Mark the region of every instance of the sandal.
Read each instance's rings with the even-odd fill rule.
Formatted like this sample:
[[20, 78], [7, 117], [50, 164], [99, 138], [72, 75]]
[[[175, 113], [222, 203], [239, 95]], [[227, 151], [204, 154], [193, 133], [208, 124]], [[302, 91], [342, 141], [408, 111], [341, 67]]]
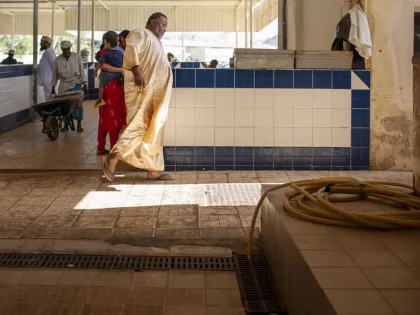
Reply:
[[159, 177], [153, 178], [147, 177], [148, 180], [158, 180], [169, 181], [173, 180], [173, 177], [168, 173], [164, 172], [162, 173], [158, 176]]
[[77, 130], [77, 132], [81, 133], [82, 131], [83, 133], [84, 129], [80, 127], [78, 127]]
[[108, 157], [105, 157], [102, 159], [103, 163], [103, 173], [106, 179], [110, 182], [114, 181], [115, 177], [115, 173], [108, 169], [106, 165]]

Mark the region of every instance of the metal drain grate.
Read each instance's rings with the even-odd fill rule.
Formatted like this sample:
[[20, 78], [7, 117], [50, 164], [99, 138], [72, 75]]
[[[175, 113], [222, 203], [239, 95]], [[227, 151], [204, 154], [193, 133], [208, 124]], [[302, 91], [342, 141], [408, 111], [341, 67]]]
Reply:
[[234, 254], [234, 262], [236, 266], [237, 277], [241, 293], [242, 300], [248, 315], [257, 314], [261, 315], [264, 314], [287, 314], [281, 305], [276, 296], [274, 288], [264, 260], [261, 255], [253, 255], [251, 261], [249, 261], [246, 255]]
[[235, 268], [232, 258], [184, 257], [125, 256], [105, 255], [86, 255], [64, 254], [34, 254], [11, 253], [7, 254], [0, 254], [0, 267], [33, 268], [71, 268], [94, 269], [131, 269], [154, 270], [206, 270], [233, 271]]

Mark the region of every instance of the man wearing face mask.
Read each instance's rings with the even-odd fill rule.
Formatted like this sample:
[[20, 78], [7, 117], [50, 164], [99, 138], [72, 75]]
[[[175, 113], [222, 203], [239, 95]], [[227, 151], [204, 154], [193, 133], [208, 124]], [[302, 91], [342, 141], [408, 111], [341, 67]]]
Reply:
[[52, 77], [54, 61], [56, 57], [54, 50], [51, 46], [53, 40], [48, 36], [43, 36], [40, 43], [41, 49], [43, 52], [38, 68], [38, 85], [43, 87], [45, 97], [45, 101], [49, 100], [52, 93]]
[[164, 172], [163, 145], [163, 138], [172, 86], [172, 71], [162, 45], [161, 40], [166, 31], [167, 25], [167, 18], [163, 13], [157, 12], [150, 16], [145, 27], [132, 30], [126, 39], [126, 47], [124, 56], [123, 67], [126, 71], [124, 88], [127, 113], [127, 126], [109, 155], [103, 162], [104, 175], [109, 181], [113, 181], [115, 177], [114, 173], [117, 163], [121, 160], [137, 168], [147, 170], [147, 179], [152, 180], [168, 180], [172, 179], [170, 175]]
[[[62, 52], [62, 54], [55, 59], [53, 70], [52, 83], [52, 94], [55, 94], [55, 87], [60, 79], [60, 83], [58, 89], [59, 95], [65, 92], [74, 91], [86, 90], [86, 76], [81, 58], [77, 53], [71, 52], [72, 43], [68, 41], [62, 41], [60, 45]], [[82, 102], [72, 115], [73, 119], [77, 120], [77, 132], [84, 132], [81, 123], [83, 119], [83, 106]], [[67, 122], [61, 131], [64, 132], [69, 130]]]

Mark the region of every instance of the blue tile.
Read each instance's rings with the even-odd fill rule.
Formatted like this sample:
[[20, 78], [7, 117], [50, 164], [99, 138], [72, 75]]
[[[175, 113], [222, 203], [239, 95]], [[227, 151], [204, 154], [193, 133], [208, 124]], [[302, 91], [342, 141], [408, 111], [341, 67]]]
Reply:
[[194, 67], [194, 63], [192, 62], [181, 62], [181, 68], [184, 69], [193, 69]]
[[255, 86], [254, 80], [255, 76], [255, 74], [254, 70], [235, 70], [235, 88], [254, 88]]
[[370, 110], [368, 109], [352, 109], [351, 120], [351, 125], [353, 128], [356, 127], [362, 127], [369, 128], [370, 126]]
[[176, 165], [176, 170], [177, 172], [190, 171], [196, 171], [196, 166], [190, 165]]
[[368, 148], [352, 148], [351, 151], [351, 165], [352, 169], [355, 167], [369, 167], [369, 159], [370, 149]]
[[273, 88], [274, 86], [274, 71], [272, 70], [255, 70], [255, 88]]
[[164, 158], [165, 164], [170, 165], [175, 165], [176, 163], [176, 147], [164, 147], [163, 151], [164, 155]]
[[294, 73], [294, 88], [297, 89], [312, 89], [313, 87], [313, 71], [311, 70], [295, 70]]
[[349, 171], [351, 170], [350, 166], [340, 166], [334, 167], [333, 165], [332, 170], [335, 171]]
[[254, 165], [254, 148], [252, 147], [235, 147], [235, 165]]
[[196, 165], [199, 166], [210, 165], [214, 165], [214, 147], [196, 147], [195, 153], [196, 159]]
[[370, 71], [362, 70], [356, 70], [354, 71], [353, 71], [362, 81], [363, 82], [370, 88], [371, 84], [371, 75]]
[[329, 171], [333, 168], [330, 166], [313, 166], [312, 169], [314, 171]]
[[297, 165], [293, 165], [293, 170], [300, 171], [309, 171], [313, 170], [312, 166], [308, 165], [303, 166]]
[[254, 166], [254, 170], [259, 171], [270, 171], [274, 170], [273, 164], [269, 165], [256, 165]]
[[171, 67], [174, 68], [180, 63], [178, 62], [171, 62]]
[[176, 165], [194, 165], [196, 164], [195, 159], [195, 147], [176, 147]]
[[293, 157], [293, 148], [291, 147], [275, 147], [273, 150], [273, 155], [276, 157]]
[[351, 131], [351, 146], [354, 147], [370, 147], [370, 129], [364, 128], [352, 128]]
[[176, 87], [179, 88], [194, 88], [195, 86], [195, 70], [193, 69], [175, 69], [176, 76]]
[[274, 170], [279, 170], [277, 171], [284, 170], [293, 170], [293, 168], [292, 164], [288, 165], [276, 165], [275, 163], [274, 168]]
[[231, 165], [216, 165], [215, 168], [216, 171], [230, 171], [235, 169], [233, 164]]
[[165, 171], [168, 172], [174, 172], [176, 171], [176, 167], [173, 165], [165, 165]]
[[275, 88], [284, 88], [282, 89], [290, 88], [290, 89], [294, 87], [294, 71], [292, 70], [275, 70], [274, 73], [274, 84]]
[[370, 109], [370, 90], [352, 90], [352, 108]]
[[316, 89], [331, 89], [332, 87], [332, 71], [328, 70], [314, 70], [313, 73], [313, 88]]
[[273, 148], [271, 147], [255, 147], [254, 150], [254, 164], [256, 165], [265, 166], [269, 166], [273, 167], [274, 159], [273, 152]]
[[345, 70], [341, 71], [333, 71], [333, 89], [351, 89], [351, 71], [349, 70]]
[[323, 167], [328, 166], [330, 169], [332, 164], [332, 160], [331, 156], [327, 157], [323, 156], [314, 156], [313, 159], [313, 166], [317, 166], [317, 167], [321, 166]]
[[313, 156], [316, 157], [331, 157], [332, 155], [332, 148], [328, 147], [324, 148], [320, 147], [314, 147], [313, 150]]
[[369, 170], [369, 166], [358, 167], [354, 166], [350, 168], [352, 169], [350, 170], [355, 171], [365, 171]]
[[234, 165], [234, 148], [232, 147], [216, 147], [215, 150], [215, 162], [216, 166], [219, 166], [224, 165], [222, 166]]
[[197, 69], [198, 68], [200, 68], [200, 62], [194, 62], [193, 65], [193, 67]]
[[219, 88], [234, 88], [235, 86], [235, 71], [232, 69], [217, 69], [216, 71], [215, 69], [216, 75], [216, 87]]
[[248, 165], [235, 165], [235, 170], [238, 171], [253, 171], [254, 169], [255, 168], [251, 165], [247, 166]]
[[351, 152], [350, 148], [333, 148], [332, 151], [332, 166], [335, 167], [342, 167], [340, 166], [348, 167], [350, 166], [351, 156]]
[[278, 169], [282, 169], [279, 167], [289, 167], [291, 170], [293, 163], [293, 157], [281, 156], [274, 156], [274, 168], [278, 170]]
[[196, 69], [196, 87], [199, 88], [214, 88], [215, 86], [215, 70], [213, 69]]
[[213, 171], [215, 170], [215, 166], [213, 165], [197, 165], [196, 167], [196, 171]]
[[293, 149], [293, 167], [295, 170], [295, 166], [311, 166], [313, 163], [313, 148], [301, 147], [296, 147], [294, 148]]

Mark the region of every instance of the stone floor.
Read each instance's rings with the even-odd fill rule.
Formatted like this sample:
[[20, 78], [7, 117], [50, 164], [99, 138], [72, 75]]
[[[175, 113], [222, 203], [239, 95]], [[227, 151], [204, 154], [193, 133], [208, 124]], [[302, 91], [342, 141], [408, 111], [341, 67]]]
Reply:
[[145, 272], [123, 271], [104, 271], [88, 270], [84, 271], [62, 270], [16, 270], [0, 269], [0, 315], [97, 315], [190, 315], [239, 315], [244, 314], [236, 279], [235, 272], [203, 272], [181, 271]]
[[93, 101], [88, 101], [84, 103], [85, 116], [83, 123], [84, 132], [80, 133], [74, 132], [60, 133], [59, 138], [53, 142], [48, 139], [47, 135], [41, 133], [42, 125], [38, 117], [37, 121], [0, 135], [0, 169], [78, 169], [82, 170], [91, 169], [98, 169], [100, 164], [96, 155], [97, 133], [96, 135], [98, 119], [97, 109], [93, 109]]

